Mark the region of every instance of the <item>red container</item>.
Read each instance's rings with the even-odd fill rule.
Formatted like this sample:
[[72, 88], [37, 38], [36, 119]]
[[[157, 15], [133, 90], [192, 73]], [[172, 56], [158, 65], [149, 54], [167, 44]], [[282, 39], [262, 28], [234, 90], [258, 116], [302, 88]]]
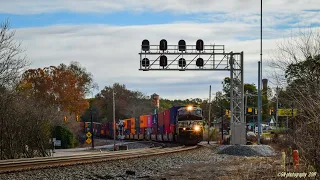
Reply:
[[157, 134], [157, 126], [153, 126], [152, 129], [152, 134]]
[[80, 122], [80, 128], [83, 129], [84, 129], [84, 122]]
[[169, 125], [165, 125], [164, 128], [164, 134], [171, 133], [170, 128], [170, 126]]
[[147, 127], [150, 128], [152, 127], [152, 115], [148, 115], [147, 118]]
[[131, 120], [127, 120], [127, 129], [131, 130]]
[[163, 112], [159, 112], [158, 115], [158, 125], [160, 126], [164, 125], [164, 113]]
[[170, 122], [170, 109], [168, 109], [163, 112], [163, 117], [164, 125], [168, 125], [169, 128]]
[[145, 134], [145, 128], [140, 128], [140, 133], [138, 134]]

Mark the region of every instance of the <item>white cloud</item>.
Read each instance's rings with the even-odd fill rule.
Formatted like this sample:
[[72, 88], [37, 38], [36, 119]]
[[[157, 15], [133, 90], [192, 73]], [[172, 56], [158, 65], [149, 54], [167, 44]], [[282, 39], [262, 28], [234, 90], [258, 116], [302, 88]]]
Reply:
[[[0, 12], [4, 13], [21, 14], [36, 14], [50, 12], [68, 11], [77, 12], [89, 12], [106, 13], [114, 11], [128, 10], [140, 12], [143, 11], [152, 11], [156, 12], [163, 11], [171, 11], [177, 13], [193, 13], [206, 12], [210, 13], [215, 12], [243, 12], [260, 13], [260, 0], [206, 0], [208, 1], [200, 0], [138, 0], [134, 1], [130, 0], [89, 0], [91, 1], [85, 0], [34, 0], [30, 1], [12, 0], [1, 2]], [[319, 10], [319, 0], [269, 0], [267, 1], [263, 1], [263, 12], [298, 12], [302, 10]]]
[[[191, 71], [181, 72], [167, 72], [151, 71], [145, 72], [139, 71], [139, 58], [140, 46], [143, 39], [149, 39], [151, 44], [158, 44], [161, 39], [167, 39], [169, 44], [175, 45], [181, 39], [185, 39], [188, 44], [194, 44], [199, 37], [204, 40], [205, 44], [222, 44], [226, 46], [226, 52], [230, 51], [239, 52], [244, 51], [244, 76], [245, 82], [257, 84], [257, 63], [260, 58], [260, 40], [249, 40], [245, 41], [235, 40], [235, 37], [240, 34], [248, 34], [252, 33], [252, 27], [247, 25], [238, 24], [239, 28], [229, 29], [233, 26], [229, 23], [221, 23], [219, 24], [173, 24], [138, 26], [113, 26], [101, 25], [55, 26], [39, 28], [26, 28], [16, 29], [16, 37], [21, 40], [29, 58], [33, 63], [31, 68], [41, 67], [55, 65], [62, 63], [68, 64], [72, 61], [78, 61], [92, 73], [101, 90], [104, 86], [108, 86], [115, 82], [126, 84], [131, 90], [139, 90], [148, 94], [157, 93], [162, 97], [171, 98], [207, 98], [209, 85], [212, 84], [212, 91], [215, 92], [222, 89], [221, 82], [225, 76], [229, 76], [229, 72], [214, 71], [198, 72]], [[272, 52], [272, 49], [276, 48], [274, 39], [264, 40], [264, 62], [269, 58], [267, 52]]]

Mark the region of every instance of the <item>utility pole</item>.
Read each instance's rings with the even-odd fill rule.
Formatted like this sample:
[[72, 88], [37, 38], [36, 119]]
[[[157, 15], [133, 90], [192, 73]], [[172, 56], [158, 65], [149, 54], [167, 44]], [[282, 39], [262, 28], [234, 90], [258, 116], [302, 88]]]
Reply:
[[209, 138], [210, 136], [210, 128], [211, 120], [210, 122], [211, 114], [211, 86], [210, 84], [209, 93], [209, 108], [208, 123], [208, 145], [210, 140]]
[[248, 93], [248, 89], [245, 94], [245, 112], [244, 113], [245, 117], [244, 115], [245, 121], [246, 124], [247, 110], [247, 101]]
[[278, 128], [278, 104], [279, 104], [278, 100], [279, 94], [279, 89], [277, 85], [276, 91], [277, 95], [276, 98], [276, 128]]
[[219, 99], [221, 102], [220, 103], [221, 117], [221, 130], [222, 130], [221, 134], [222, 138], [222, 143], [224, 139], [224, 133], [223, 135], [224, 131], [223, 132], [224, 128], [224, 113], [223, 104], [221, 100], [220, 97]]
[[116, 131], [115, 116], [115, 98], [114, 87], [113, 90], [113, 125], [114, 133], [113, 131], [114, 141], [114, 152], [116, 149], [116, 145], [115, 141]]
[[258, 145], [260, 145], [260, 141], [261, 129], [261, 76], [260, 78], [261, 74], [261, 63], [259, 60], [258, 65]]

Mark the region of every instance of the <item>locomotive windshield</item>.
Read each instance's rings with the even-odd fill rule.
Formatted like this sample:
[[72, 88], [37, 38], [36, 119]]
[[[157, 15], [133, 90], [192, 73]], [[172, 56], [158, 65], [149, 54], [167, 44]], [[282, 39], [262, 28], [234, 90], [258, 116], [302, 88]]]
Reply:
[[195, 107], [190, 106], [186, 107], [183, 107], [178, 110], [177, 116], [177, 120], [180, 121], [197, 120], [202, 120], [203, 118], [202, 109], [198, 107]]

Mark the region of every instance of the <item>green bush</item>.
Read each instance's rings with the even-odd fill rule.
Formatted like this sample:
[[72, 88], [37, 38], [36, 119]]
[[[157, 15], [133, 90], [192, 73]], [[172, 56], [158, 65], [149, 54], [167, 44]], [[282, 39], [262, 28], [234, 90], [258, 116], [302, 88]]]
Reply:
[[61, 140], [61, 147], [55, 147], [58, 148], [64, 148], [62, 149], [73, 148], [75, 146], [75, 142], [73, 134], [67, 128], [60, 126], [56, 126], [53, 133], [54, 133], [53, 136], [54, 137], [58, 140]]

